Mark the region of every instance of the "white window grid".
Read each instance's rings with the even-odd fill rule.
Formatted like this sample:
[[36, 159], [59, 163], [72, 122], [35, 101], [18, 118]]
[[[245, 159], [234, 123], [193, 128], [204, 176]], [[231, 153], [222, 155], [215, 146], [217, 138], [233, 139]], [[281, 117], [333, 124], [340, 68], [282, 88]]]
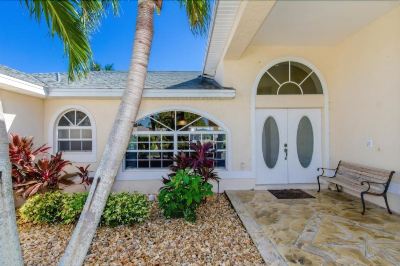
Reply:
[[[125, 165], [124, 168], [127, 169], [135, 168], [142, 169], [147, 167], [139, 167], [139, 162], [149, 161], [148, 168], [166, 168], [173, 163], [171, 158], [165, 159], [163, 158], [163, 154], [167, 153], [172, 155], [176, 155], [183, 152], [189, 155], [194, 152], [190, 148], [190, 142], [200, 141], [202, 144], [210, 140], [213, 144], [212, 150], [216, 151], [211, 153], [211, 159], [213, 159], [216, 167], [226, 168], [226, 151], [227, 153], [226, 144], [226, 132], [222, 131], [196, 131], [192, 132], [188, 131], [155, 131], [151, 132], [134, 132], [131, 138], [136, 138], [137, 140], [131, 142], [126, 152], [136, 154], [136, 159], [130, 159], [126, 157], [124, 161]], [[153, 142], [160, 145], [161, 149], [151, 149], [151, 136], [160, 136], [161, 141]], [[149, 153], [149, 159], [139, 159], [139, 153]], [[161, 159], [155, 159], [151, 158], [151, 153], [161, 154]], [[160, 161], [162, 167], [152, 167], [152, 161], [156, 162]], [[163, 144], [172, 144], [173, 149], [163, 149]], [[163, 136], [173, 137], [173, 141], [164, 141]], [[147, 144], [148, 149], [139, 149], [139, 144]], [[136, 167], [129, 166], [128, 163], [137, 160]], [[189, 141], [178, 141], [181, 137], [187, 137]], [[139, 141], [140, 137], [147, 137], [148, 141]], [[218, 140], [218, 136], [222, 136], [224, 140]], [[186, 148], [181, 148], [183, 143]], [[168, 165], [164, 164], [166, 161]]]
[[283, 86], [289, 83], [294, 85], [297, 86], [302, 95], [304, 95], [302, 85], [307, 79], [311, 77], [311, 76], [314, 72], [315, 71], [311, 70], [302, 81], [298, 83], [294, 81], [291, 80], [291, 62], [293, 61], [286, 61], [288, 62], [289, 72], [288, 81], [283, 82], [279, 82], [269, 71], [272, 67], [266, 71], [266, 72], [279, 87], [278, 86], [277, 93], [275, 94], [279, 95], [279, 92], [282, 87]]
[[[62, 115], [58, 121], [56, 129], [57, 130], [56, 135], [57, 150], [64, 152], [91, 152], [93, 149], [93, 135], [92, 126], [82, 126], [81, 123], [87, 119], [90, 121], [89, 117], [86, 115], [82, 118], [78, 124], [74, 123], [65, 115], [74, 110], [75, 113], [75, 122], [78, 120], [76, 114], [78, 110], [75, 109], [73, 110], [69, 110]], [[60, 141], [65, 142], [69, 142], [69, 150], [60, 150]], [[61, 118], [65, 118], [72, 126], [62, 126], [58, 125]], [[76, 150], [71, 149], [71, 142], [80, 142], [81, 148]], [[83, 143], [89, 141], [91, 142], [90, 149], [84, 149]], [[73, 137], [71, 132], [78, 129], [79, 133], [79, 137]], [[83, 130], [90, 130], [90, 137], [84, 137]], [[68, 137], [62, 137], [60, 133], [63, 130], [68, 132]]]

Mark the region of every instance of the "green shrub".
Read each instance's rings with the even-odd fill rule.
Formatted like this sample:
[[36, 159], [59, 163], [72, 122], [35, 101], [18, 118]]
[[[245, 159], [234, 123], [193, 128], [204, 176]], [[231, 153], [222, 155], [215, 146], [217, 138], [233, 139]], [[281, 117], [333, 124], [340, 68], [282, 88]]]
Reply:
[[212, 195], [212, 185], [202, 181], [202, 177], [192, 173], [187, 170], [178, 170], [175, 176], [171, 177], [170, 181], [166, 183], [164, 187], [160, 191], [158, 198], [159, 205], [162, 210], [165, 217], [168, 218], [179, 218], [183, 217], [186, 221], [193, 222], [196, 220], [196, 209], [200, 204], [208, 195]]
[[79, 217], [83, 209], [85, 202], [87, 198], [88, 194], [87, 192], [81, 192], [83, 193], [65, 194], [62, 200], [62, 209], [60, 215], [60, 219], [62, 223], [67, 224], [74, 223]]
[[102, 224], [109, 226], [127, 225], [132, 224], [136, 222], [141, 222], [148, 218], [150, 214], [150, 203], [145, 195], [137, 193], [130, 193], [125, 192], [112, 194], [109, 197], [104, 210], [102, 218]]
[[[79, 217], [83, 209], [88, 193], [79, 193], [69, 194], [57, 192], [46, 192], [48, 193], [35, 195], [27, 200], [25, 204], [21, 207], [19, 211], [22, 219], [27, 222], [42, 223], [48, 223], [53, 224], [57, 223], [70, 224], [75, 222]], [[114, 226], [133, 223], [142, 221], [148, 217], [150, 213], [150, 203], [145, 195], [136, 193], [126, 193], [121, 193], [111, 194], [108, 199], [102, 218], [102, 224], [110, 226]]]
[[22, 220], [37, 223], [56, 223], [60, 221], [60, 215], [62, 208], [62, 203], [64, 195], [59, 192], [47, 192], [47, 193], [35, 195], [27, 200], [24, 205], [20, 209], [20, 213]]

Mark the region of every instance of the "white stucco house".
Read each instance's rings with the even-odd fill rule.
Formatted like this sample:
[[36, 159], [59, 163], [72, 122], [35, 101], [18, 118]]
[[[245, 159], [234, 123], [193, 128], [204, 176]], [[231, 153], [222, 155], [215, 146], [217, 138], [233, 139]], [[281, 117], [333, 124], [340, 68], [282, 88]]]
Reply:
[[[137, 190], [154, 193], [161, 186], [161, 176], [166, 175], [172, 156], [182, 150], [190, 153], [188, 143], [194, 140], [213, 141], [217, 150], [214, 155], [221, 181], [221, 189], [264, 189], [268, 187], [315, 187], [318, 166], [335, 167], [340, 159], [400, 172], [400, 1], [216, 1], [202, 72], [149, 72], [139, 115], [131, 141], [114, 186], [114, 190]], [[83, 80], [68, 83], [66, 73], [25, 73], [0, 65], [0, 95], [10, 132], [34, 136], [37, 143], [48, 143], [56, 151], [64, 151], [65, 157], [76, 163], [91, 164], [94, 171], [100, 158], [124, 89], [127, 72], [92, 72]], [[394, 211], [400, 211], [400, 177], [396, 174], [389, 189], [389, 200]], [[381, 199], [370, 198], [382, 205]]]

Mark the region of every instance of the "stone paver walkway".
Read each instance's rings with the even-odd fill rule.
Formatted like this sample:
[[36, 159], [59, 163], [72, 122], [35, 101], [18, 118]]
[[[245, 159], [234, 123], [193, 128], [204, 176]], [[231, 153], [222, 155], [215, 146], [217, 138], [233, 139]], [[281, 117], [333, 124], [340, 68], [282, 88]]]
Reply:
[[328, 190], [320, 193], [313, 191], [306, 191], [317, 198], [313, 199], [301, 199], [279, 200], [267, 191], [227, 191], [227, 195], [264, 259], [268, 265], [400, 265], [400, 215], [388, 215], [385, 209], [367, 203], [367, 211], [364, 216], [360, 214], [361, 209], [360, 200], [347, 194]]

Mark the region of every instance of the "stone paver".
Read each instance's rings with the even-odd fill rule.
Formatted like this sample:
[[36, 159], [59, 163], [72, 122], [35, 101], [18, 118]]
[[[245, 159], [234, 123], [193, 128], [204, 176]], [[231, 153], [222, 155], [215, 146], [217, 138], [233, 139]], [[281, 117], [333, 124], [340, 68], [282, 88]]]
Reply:
[[316, 197], [315, 199], [301, 199], [279, 200], [267, 191], [227, 191], [227, 195], [264, 259], [268, 265], [394, 265], [400, 265], [400, 216], [395, 214], [391, 215], [387, 214], [386, 210], [371, 204], [367, 204], [367, 211], [365, 215], [360, 215], [361, 207], [359, 199], [344, 193], [338, 193], [334, 191], [324, 191], [320, 193], [309, 190], [307, 192]]

